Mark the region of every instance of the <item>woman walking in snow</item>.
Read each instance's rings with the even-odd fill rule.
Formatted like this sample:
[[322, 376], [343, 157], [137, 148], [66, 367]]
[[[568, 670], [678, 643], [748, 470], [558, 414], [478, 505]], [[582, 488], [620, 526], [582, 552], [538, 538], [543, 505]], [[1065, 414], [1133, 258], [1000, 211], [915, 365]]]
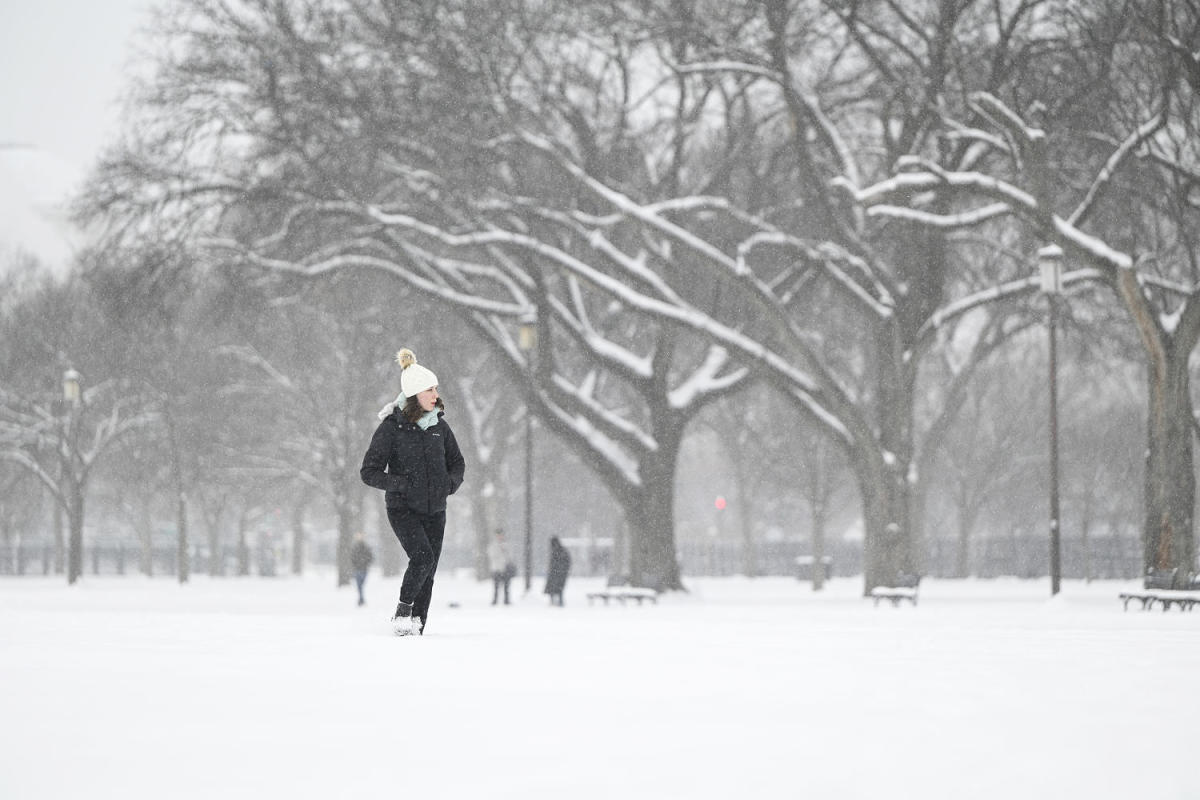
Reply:
[[388, 520], [409, 559], [401, 587], [399, 600], [392, 622], [396, 635], [422, 634], [427, 622], [435, 574], [442, 547], [446, 518], [446, 498], [457, 490], [463, 481], [464, 461], [450, 426], [443, 419], [444, 405], [438, 393], [438, 378], [432, 371], [418, 364], [412, 350], [402, 348], [396, 356], [402, 368], [400, 396], [379, 412], [381, 422], [364, 457], [360, 472], [362, 479], [367, 485], [384, 490]]

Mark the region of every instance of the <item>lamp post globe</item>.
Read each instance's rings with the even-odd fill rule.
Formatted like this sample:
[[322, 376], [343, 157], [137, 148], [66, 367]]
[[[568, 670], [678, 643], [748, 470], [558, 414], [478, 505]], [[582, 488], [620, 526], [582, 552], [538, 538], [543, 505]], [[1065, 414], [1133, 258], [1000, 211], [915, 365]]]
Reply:
[[79, 372], [72, 368], [68, 368], [63, 374], [62, 381], [63, 397], [66, 402], [73, 404], [78, 403], [81, 398], [81, 376]]

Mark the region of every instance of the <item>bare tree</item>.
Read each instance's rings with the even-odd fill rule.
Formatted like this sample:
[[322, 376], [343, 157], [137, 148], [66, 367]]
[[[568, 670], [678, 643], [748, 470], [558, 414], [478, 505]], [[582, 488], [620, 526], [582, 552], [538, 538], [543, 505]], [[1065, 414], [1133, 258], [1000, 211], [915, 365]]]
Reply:
[[230, 468], [239, 474], [290, 482], [302, 493], [314, 491], [330, 503], [337, 520], [337, 585], [349, 584], [352, 574], [348, 551], [360, 524], [364, 490], [357, 474], [363, 451], [378, 420], [374, 416], [387, 389], [386, 376], [394, 349], [391, 339], [383, 334], [389, 309], [377, 287], [350, 285], [350, 277], [335, 278], [304, 286], [287, 300], [274, 302], [274, 313], [261, 315], [249, 343], [224, 345], [218, 352], [229, 360], [230, 374], [244, 376], [226, 391], [253, 395], [281, 424], [268, 426], [242, 447]]
[[[1181, 577], [1193, 570], [1195, 482], [1192, 431], [1195, 419], [1187, 364], [1200, 336], [1200, 270], [1194, 245], [1200, 216], [1194, 190], [1200, 171], [1196, 149], [1200, 87], [1191, 67], [1195, 57], [1173, 43], [1195, 40], [1200, 24], [1194, 4], [1151, 3], [1126, 16], [1126, 6], [1105, 4], [1088, 12], [1067, 8], [1057, 20], [1056, 30], [1069, 46], [1063, 52], [1082, 57], [1092, 82], [1078, 91], [1093, 101], [1084, 114], [1060, 84], [1040, 87], [1042, 94], [1015, 98], [1040, 101], [1027, 113], [991, 93], [973, 93], [969, 106], [986, 127], [980, 129], [947, 120], [949, 129], [976, 142], [990, 157], [973, 169], [958, 169], [920, 159], [906, 160], [899, 174], [853, 193], [873, 216], [914, 221], [941, 230], [968, 228], [999, 217], [1018, 217], [1046, 241], [1066, 251], [1069, 263], [1094, 271], [1114, 293], [1138, 332], [1147, 366], [1149, 414], [1143, 524], [1145, 568], [1175, 568]], [[1043, 67], [1056, 75], [1064, 70], [1051, 54]], [[954, 213], [944, 205], [951, 197], [962, 205]]]
[[69, 526], [67, 579], [72, 585], [83, 573], [83, 529], [87, 491], [93, 468], [100, 456], [122, 437], [133, 431], [145, 428], [156, 419], [156, 414], [146, 409], [145, 401], [137, 395], [126, 394], [127, 388], [110, 379], [95, 386], [81, 387], [79, 374], [71, 368], [64, 375], [64, 398], [28, 397], [0, 387], [0, 457], [15, 463], [29, 472], [39, 480], [66, 514]]
[[[528, 374], [527, 402], [541, 420], [589, 462], [621, 505], [633, 533], [631, 572], [637, 581], [678, 587], [671, 500], [678, 447], [688, 422], [701, 408], [753, 378], [768, 380], [840, 448], [857, 478], [867, 534], [866, 589], [916, 568], [912, 503], [917, 474], [913, 417], [918, 364], [941, 334], [969, 311], [1033, 289], [1024, 258], [1010, 259], [985, 276], [967, 269], [981, 244], [963, 244], [917, 220], [869, 217], [835, 185], [865, 186], [903, 157], [933, 158], [944, 169], [970, 169], [978, 160], [977, 115], [961, 100], [971, 88], [995, 92], [1024, 78], [1025, 57], [1045, 44], [1033, 21], [1041, 3], [927, 3], [911, 14], [894, 3], [737, 3], [718, 18], [672, 3], [591, 2], [569, 7], [513, 1], [498, 14], [494, 4], [352, 2], [337, 10], [300, 3], [223, 3], [193, 0], [165, 26], [174, 53], [140, 100], [148, 118], [131, 150], [113, 157], [94, 185], [95, 208], [130, 222], [158, 211], [232, 261], [309, 277], [342, 270], [380, 271], [453, 308], [510, 371]], [[820, 349], [833, 318], [848, 319], [857, 332], [832, 360]], [[515, 322], [526, 315], [537, 319], [538, 347], [528, 355], [515, 344]], [[943, 136], [947, 107], [968, 116], [958, 138]]]

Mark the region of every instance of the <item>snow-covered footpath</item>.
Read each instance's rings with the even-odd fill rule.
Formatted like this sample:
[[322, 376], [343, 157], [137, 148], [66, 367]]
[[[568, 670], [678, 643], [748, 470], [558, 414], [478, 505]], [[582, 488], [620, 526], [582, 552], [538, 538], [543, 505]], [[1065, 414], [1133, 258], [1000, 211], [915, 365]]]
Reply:
[[927, 582], [918, 608], [871, 605], [857, 580], [837, 580], [821, 595], [791, 579], [691, 579], [689, 595], [667, 597], [656, 606], [588, 606], [584, 595], [596, 580], [571, 579], [564, 609], [549, 608], [543, 595], [518, 596], [511, 607], [490, 607], [490, 585], [450, 575], [440, 577], [426, 637], [391, 637], [386, 621], [399, 582], [371, 576], [366, 608], [355, 608], [352, 589], [334, 590], [328, 574], [297, 579], [210, 579], [200, 575], [183, 588], [166, 578], [88, 578], [71, 589], [59, 579], [25, 578], [0, 580], [0, 798], [35, 798], [721, 798], [1178, 798], [1200, 798], [1200, 772], [1194, 770], [1200, 703], [1200, 613], [1123, 611], [1115, 593], [1131, 583], [1068, 583], [1052, 602], [1046, 581]]

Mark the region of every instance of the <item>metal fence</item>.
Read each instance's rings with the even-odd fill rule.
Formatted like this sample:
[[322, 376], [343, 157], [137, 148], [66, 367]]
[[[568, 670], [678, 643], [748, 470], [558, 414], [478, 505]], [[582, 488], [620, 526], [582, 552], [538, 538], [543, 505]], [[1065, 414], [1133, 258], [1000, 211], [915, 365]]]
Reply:
[[[739, 541], [682, 541], [677, 548], [682, 573], [686, 576], [724, 576], [744, 574], [809, 577], [796, 559], [812, 555], [808, 540], [758, 542], [750, 556]], [[1130, 536], [1099, 536], [1085, 542], [1079, 537], [1063, 537], [1062, 566], [1063, 578], [1132, 579], [1142, 574], [1141, 540]], [[1049, 536], [1025, 533], [1004, 537], [982, 538], [971, 543], [968, 573], [978, 577], [1016, 576], [1030, 578], [1047, 576], [1049, 569]], [[240, 555], [234, 546], [213, 555], [203, 543], [190, 548], [190, 571], [199, 574], [211, 573], [211, 559], [221, 559], [219, 574], [236, 575], [244, 562], [250, 574], [268, 576], [288, 573], [292, 556], [284, 543], [269, 547], [252, 547]], [[84, 545], [84, 572], [101, 576], [141, 573], [145, 556], [140, 545], [122, 541], [102, 541]], [[54, 547], [46, 542], [0, 545], [0, 575], [48, 575], [54, 570]], [[952, 538], [931, 538], [927, 543], [919, 571], [930, 577], [951, 577], [958, 573], [958, 543]], [[859, 576], [864, 568], [861, 541], [834, 541], [826, 549], [831, 577]], [[174, 575], [177, 567], [176, 547], [157, 543], [150, 552], [151, 574]], [[443, 569], [474, 568], [476, 554], [468, 547], [446, 547], [439, 562]], [[610, 552], [602, 559], [575, 554], [572, 572], [576, 575], [591, 575], [614, 569]], [[309, 549], [310, 563], [323, 567], [334, 564], [334, 544], [321, 542]], [[534, 571], [540, 573], [545, 564], [537, 563]], [[747, 558], [754, 560], [748, 569]]]

